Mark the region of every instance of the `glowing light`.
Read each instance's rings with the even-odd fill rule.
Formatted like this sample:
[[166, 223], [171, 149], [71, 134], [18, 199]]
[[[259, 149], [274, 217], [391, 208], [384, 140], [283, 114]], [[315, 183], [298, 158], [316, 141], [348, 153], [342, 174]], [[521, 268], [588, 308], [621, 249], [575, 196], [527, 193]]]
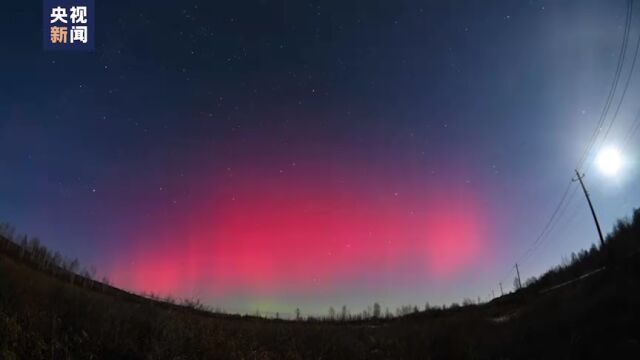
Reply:
[[622, 166], [622, 157], [620, 153], [617, 149], [613, 148], [608, 148], [601, 150], [596, 159], [596, 163], [600, 169], [605, 175], [612, 176], [616, 175], [619, 171]]
[[[359, 173], [341, 169], [339, 175], [346, 182], [327, 186], [338, 171], [334, 168], [334, 174], [313, 169], [292, 179], [254, 170], [246, 170], [251, 176], [240, 176], [245, 170], [238, 165], [234, 179], [221, 178], [213, 189], [201, 189], [202, 202], [177, 216], [167, 225], [156, 223], [150, 229], [145, 226], [134, 242], [137, 246], [121, 256], [126, 261], [115, 266], [110, 276], [117, 284], [129, 289], [163, 294], [190, 294], [197, 290], [218, 295], [249, 293], [256, 295], [268, 295], [279, 291], [324, 292], [340, 286], [351, 285], [372, 274], [397, 273], [405, 277], [415, 276], [417, 281], [448, 278], [478, 264], [488, 250], [485, 209], [475, 194], [460, 186], [431, 181], [428, 186], [397, 181], [378, 175], [362, 180]], [[385, 196], [378, 195], [379, 181], [387, 188], [402, 188], [404, 192], [390, 192]], [[261, 178], [260, 186], [254, 181]]]

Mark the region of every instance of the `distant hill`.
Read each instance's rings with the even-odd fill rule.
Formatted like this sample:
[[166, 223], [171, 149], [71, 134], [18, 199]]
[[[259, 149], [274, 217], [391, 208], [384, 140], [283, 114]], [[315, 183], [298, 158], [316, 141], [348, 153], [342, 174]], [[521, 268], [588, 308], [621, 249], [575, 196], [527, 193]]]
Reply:
[[290, 321], [214, 313], [196, 301], [181, 305], [141, 296], [118, 289], [104, 282], [91, 279], [91, 271], [79, 272], [76, 261], [63, 261], [59, 254], [52, 254], [36, 241], [14, 236], [8, 226], [0, 228], [0, 359], [546, 359], [550, 358], [575, 359], [639, 358], [640, 351], [640, 211], [636, 209], [631, 220], [622, 220], [607, 238], [604, 247], [581, 251], [563, 264], [549, 271], [538, 279], [530, 279], [522, 289], [485, 303], [429, 309], [400, 317], [344, 321], [332, 320]]

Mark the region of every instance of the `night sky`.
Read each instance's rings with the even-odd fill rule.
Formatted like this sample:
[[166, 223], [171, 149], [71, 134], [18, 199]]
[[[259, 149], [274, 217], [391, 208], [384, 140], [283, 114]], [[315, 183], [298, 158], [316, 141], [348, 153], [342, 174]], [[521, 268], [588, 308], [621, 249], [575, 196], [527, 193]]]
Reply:
[[[329, 306], [360, 310], [376, 301], [392, 309], [403, 304], [440, 304], [480, 297], [485, 300], [502, 279], [505, 290], [513, 286], [512, 266], [537, 238], [564, 192], [597, 124], [615, 72], [624, 30], [626, 4], [625, 0], [525, 1], [116, 1], [96, 0], [96, 52], [54, 52], [42, 50], [41, 0], [3, 3], [0, 86], [0, 219], [41, 240], [44, 245], [97, 268], [99, 275], [126, 289], [202, 299], [206, 303], [235, 312], [282, 312], [325, 313]], [[639, 170], [634, 164], [640, 151], [640, 133], [624, 143], [638, 110], [639, 80], [635, 75], [605, 145], [621, 148], [625, 164], [617, 176], [607, 177], [591, 166], [585, 178], [605, 231], [640, 204]], [[522, 278], [539, 274], [571, 253], [599, 241], [584, 196], [574, 182], [569, 190], [568, 205], [547, 239], [520, 264]], [[624, 83], [640, 28], [640, 4], [634, 10], [627, 60], [620, 83]]]

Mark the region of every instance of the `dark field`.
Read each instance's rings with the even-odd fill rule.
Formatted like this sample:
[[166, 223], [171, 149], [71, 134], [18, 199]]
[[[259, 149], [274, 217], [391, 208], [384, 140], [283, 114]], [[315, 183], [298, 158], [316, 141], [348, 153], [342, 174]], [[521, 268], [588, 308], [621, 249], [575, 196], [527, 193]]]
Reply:
[[[218, 314], [143, 298], [76, 275], [71, 284], [69, 273], [61, 269], [44, 271], [41, 265], [15, 244], [4, 241], [0, 261], [0, 358], [5, 359], [418, 359], [606, 359], [637, 358], [640, 354], [640, 257], [636, 251], [640, 242], [640, 212], [636, 211], [633, 221], [621, 222], [602, 249], [593, 248], [574, 256], [571, 263], [553, 269], [518, 292], [495, 299], [490, 303], [424, 311], [397, 318], [354, 321], [286, 321]], [[606, 268], [582, 279], [565, 283], [599, 268], [608, 263]]]

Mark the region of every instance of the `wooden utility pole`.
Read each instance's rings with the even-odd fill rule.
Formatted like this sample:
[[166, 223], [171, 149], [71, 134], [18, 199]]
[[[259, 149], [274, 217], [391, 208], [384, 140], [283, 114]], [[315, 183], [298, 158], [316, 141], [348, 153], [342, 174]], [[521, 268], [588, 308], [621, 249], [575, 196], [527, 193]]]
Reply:
[[518, 265], [516, 262], [515, 266], [517, 274], [518, 284], [518, 289], [521, 289], [522, 287], [522, 286], [519, 270]]
[[577, 169], [575, 170], [577, 177], [577, 179], [571, 179], [574, 181], [579, 181], [589, 206], [596, 226], [600, 241], [601, 248], [604, 248], [604, 240], [598, 220], [591, 201], [589, 195], [589, 194], [582, 180], [583, 179], [585, 175], [584, 174], [580, 175], [579, 171]]
[[505, 295], [503, 293], [502, 283], [500, 282], [499, 284], [501, 296]]

